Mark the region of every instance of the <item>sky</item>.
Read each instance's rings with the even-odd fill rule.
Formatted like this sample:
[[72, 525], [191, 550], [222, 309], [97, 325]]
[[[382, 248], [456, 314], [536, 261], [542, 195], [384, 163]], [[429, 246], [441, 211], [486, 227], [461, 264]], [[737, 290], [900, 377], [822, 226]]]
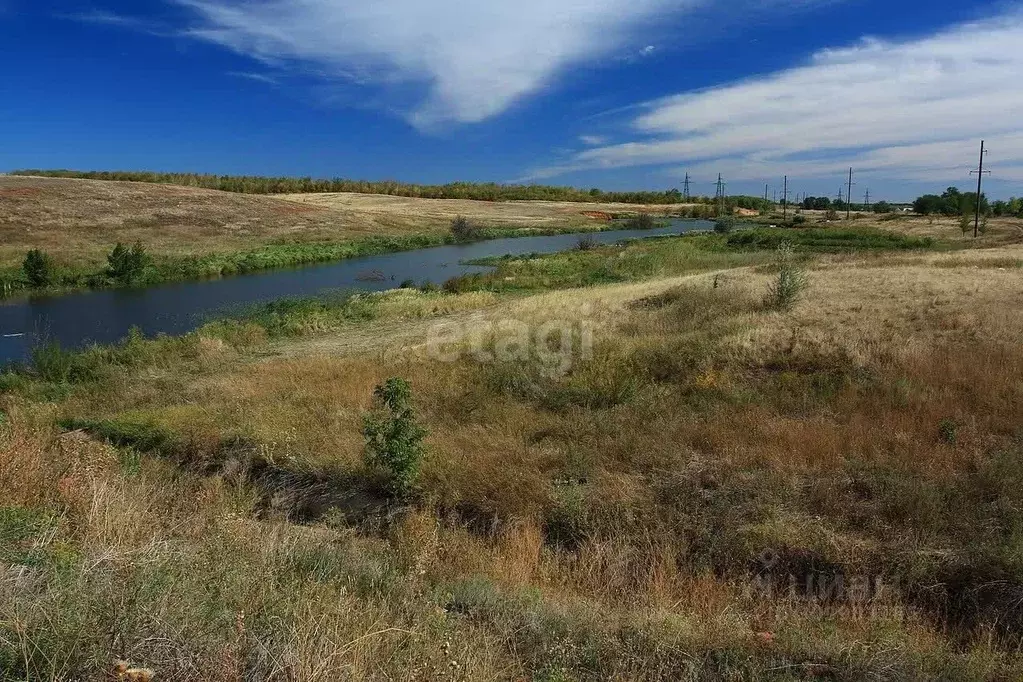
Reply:
[[1023, 196], [1023, 2], [938, 0], [146, 0], [0, 0], [0, 171], [22, 168], [183, 171], [234, 174], [337, 177], [429, 183], [460, 181], [529, 182], [610, 189], [669, 189], [690, 174], [693, 194], [712, 194], [720, 172], [730, 194], [775, 194], [788, 174], [791, 193], [836, 196], [854, 167], [853, 197], [902, 201], [950, 186], [973, 187], [981, 138], [988, 143], [986, 190], [990, 197]]

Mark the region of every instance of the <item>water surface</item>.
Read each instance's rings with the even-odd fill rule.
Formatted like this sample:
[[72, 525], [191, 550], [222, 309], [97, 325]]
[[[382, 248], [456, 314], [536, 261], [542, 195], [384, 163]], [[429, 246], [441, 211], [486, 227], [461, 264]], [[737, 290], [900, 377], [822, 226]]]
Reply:
[[[141, 289], [116, 289], [78, 292], [56, 296], [41, 296], [0, 302], [0, 364], [27, 359], [31, 347], [43, 341], [57, 341], [65, 348], [80, 348], [93, 343], [114, 343], [124, 338], [132, 327], [138, 327], [146, 336], [185, 334], [215, 317], [237, 309], [282, 298], [316, 296], [340, 290], [380, 291], [394, 288], [408, 278], [420, 284], [427, 280], [439, 284], [452, 277], [489, 270], [484, 266], [465, 265], [464, 261], [494, 256], [557, 252], [575, 248], [582, 235], [576, 233], [547, 236], [507, 238], [364, 257], [291, 269], [267, 271], [209, 280], [169, 283]], [[589, 234], [595, 242], [605, 244], [710, 229], [713, 223], [702, 221], [672, 221], [670, 226], [648, 230], [613, 230]]]

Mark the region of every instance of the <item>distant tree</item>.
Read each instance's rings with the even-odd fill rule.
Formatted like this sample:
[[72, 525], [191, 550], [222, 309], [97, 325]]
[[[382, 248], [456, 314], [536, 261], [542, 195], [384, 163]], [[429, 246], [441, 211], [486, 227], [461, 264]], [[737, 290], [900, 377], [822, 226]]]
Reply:
[[888, 202], [884, 201], [879, 201], [873, 205], [873, 212], [877, 214], [885, 214], [892, 213], [894, 209]]
[[50, 257], [44, 252], [38, 249], [29, 250], [22, 264], [22, 268], [26, 278], [31, 286], [37, 288], [43, 287], [52, 283], [53, 279], [53, 266]]
[[913, 203], [913, 209], [916, 213], [929, 216], [935, 214], [942, 213], [945, 205], [945, 201], [941, 196], [930, 194], [918, 197]]

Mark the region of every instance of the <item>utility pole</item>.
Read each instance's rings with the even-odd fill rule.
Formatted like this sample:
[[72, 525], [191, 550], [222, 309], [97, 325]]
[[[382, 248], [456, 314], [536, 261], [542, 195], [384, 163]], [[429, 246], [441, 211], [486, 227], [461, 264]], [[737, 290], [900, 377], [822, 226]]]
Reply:
[[871, 209], [870, 202], [870, 193], [868, 188], [865, 193], [864, 206], [864, 210], [869, 213]]
[[981, 143], [979, 165], [977, 171], [971, 171], [971, 175], [976, 173], [978, 177], [977, 193], [975, 201], [975, 221], [974, 238], [977, 238], [979, 233], [979, 224], [981, 200], [982, 183], [982, 179], [985, 174], [990, 174], [990, 171], [985, 171], [983, 167], [984, 156], [987, 152], [985, 149], [985, 143], [982, 139]]
[[723, 215], [725, 192], [726, 183], [723, 182], [721, 174], [719, 172], [718, 180], [716, 184], [716, 195], [715, 197], [718, 208], [717, 215], [719, 217]]
[[787, 175], [784, 178], [784, 186], [782, 202], [783, 208], [783, 219], [787, 219], [788, 190]]
[[687, 201], [691, 198], [690, 193], [690, 176], [687, 171], [684, 183], [683, 196], [683, 200]]
[[765, 183], [764, 202], [768, 201], [769, 185]]
[[853, 170], [850, 166], [848, 180], [848, 187], [846, 196], [848, 197], [847, 206], [847, 221], [850, 217], [851, 213], [851, 189], [853, 184]]

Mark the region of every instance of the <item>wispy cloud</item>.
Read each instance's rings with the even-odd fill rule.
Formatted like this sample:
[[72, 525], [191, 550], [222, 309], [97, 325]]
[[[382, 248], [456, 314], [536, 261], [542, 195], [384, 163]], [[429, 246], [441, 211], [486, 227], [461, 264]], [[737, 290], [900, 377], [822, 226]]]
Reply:
[[1023, 89], [1012, 86], [1023, 72], [1023, 14], [1014, 12], [986, 21], [959, 26], [932, 36], [896, 42], [865, 39], [855, 46], [818, 52], [803, 66], [759, 78], [660, 99], [643, 105], [626, 126], [632, 141], [582, 151], [563, 164], [539, 170], [534, 177], [548, 177], [572, 171], [622, 167], [684, 164], [695, 171], [726, 172], [734, 179], [754, 179], [788, 172], [809, 176], [833, 172], [849, 164], [889, 177], [920, 180], [944, 177], [969, 165], [980, 137], [989, 137], [997, 148], [1000, 177], [1023, 178]]
[[92, 9], [74, 13], [56, 15], [61, 19], [87, 24], [92, 24], [108, 26], [161, 36], [171, 37], [176, 33], [164, 24], [137, 17], [96, 9]]
[[599, 135], [588, 135], [584, 134], [579, 136], [579, 141], [585, 145], [592, 146], [602, 145], [607, 142], [607, 138]]
[[228, 72], [227, 75], [234, 77], [272, 85], [279, 85], [279, 80], [275, 77], [264, 73], [248, 72]]
[[[400, 92], [405, 101], [406, 117], [422, 129], [450, 122], [465, 123], [479, 122], [502, 112], [524, 97], [548, 85], [571, 66], [625, 50], [648, 56], [653, 50], [643, 36], [666, 19], [719, 5], [713, 0], [457, 0], [246, 0], [171, 0], [193, 11], [196, 22], [188, 34], [268, 63], [303, 67], [340, 75], [352, 75], [361, 82]], [[731, 14], [763, 3], [741, 0], [726, 6]], [[808, 0], [772, 0], [767, 4], [804, 6]]]

